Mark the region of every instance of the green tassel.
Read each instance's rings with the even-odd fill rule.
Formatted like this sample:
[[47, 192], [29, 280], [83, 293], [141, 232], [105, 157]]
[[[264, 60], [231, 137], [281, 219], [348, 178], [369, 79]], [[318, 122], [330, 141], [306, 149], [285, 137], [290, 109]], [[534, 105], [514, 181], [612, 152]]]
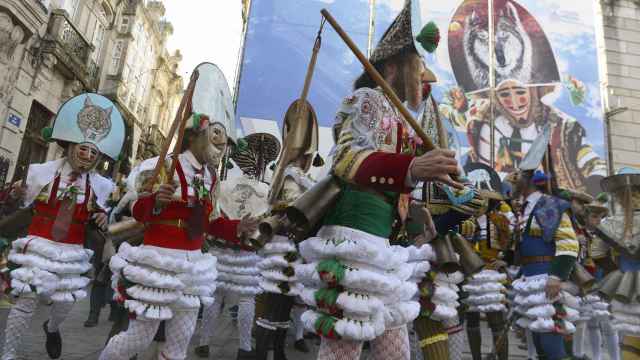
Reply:
[[338, 284], [345, 278], [346, 269], [338, 260], [334, 259], [325, 260], [320, 262], [317, 266], [317, 272], [322, 276], [322, 272], [332, 276], [335, 283]]
[[240, 152], [245, 151], [248, 147], [248, 142], [245, 140], [247, 139], [241, 138], [243, 139], [238, 139], [237, 144], [237, 151]]
[[52, 137], [53, 129], [52, 127], [44, 127], [41, 131], [41, 135], [43, 139], [47, 142], [51, 142], [53, 141]]
[[432, 53], [436, 50], [439, 44], [440, 40], [440, 33], [438, 28], [436, 24], [432, 21], [423, 27], [416, 39], [422, 46], [427, 52]]
[[194, 128], [198, 129], [200, 126], [201, 114], [197, 113], [193, 113], [192, 120], [193, 118], [193, 128]]
[[607, 193], [601, 192], [603, 193], [598, 194], [596, 198], [597, 201], [603, 203], [605, 203], [609, 201], [609, 197]]
[[332, 307], [336, 304], [339, 294], [338, 290], [334, 288], [323, 288], [316, 291], [314, 295], [317, 304], [322, 304], [326, 307]]

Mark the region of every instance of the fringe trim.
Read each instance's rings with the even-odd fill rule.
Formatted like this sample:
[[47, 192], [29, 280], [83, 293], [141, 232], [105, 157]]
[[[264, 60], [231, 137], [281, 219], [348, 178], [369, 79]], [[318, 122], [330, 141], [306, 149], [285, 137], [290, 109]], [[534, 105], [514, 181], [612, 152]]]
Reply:
[[385, 306], [385, 325], [387, 329], [399, 327], [411, 322], [416, 319], [419, 315], [420, 311], [420, 304], [418, 302], [408, 301]]
[[262, 279], [259, 284], [261, 288], [262, 288], [264, 292], [280, 294], [290, 296], [299, 296], [303, 290], [303, 286], [299, 283], [289, 284], [290, 288], [289, 293], [283, 293], [281, 289], [279, 288], [277, 283], [272, 282], [265, 279]]
[[58, 274], [79, 275], [87, 273], [91, 269], [92, 265], [88, 261], [84, 262], [57, 262], [28, 251], [24, 254], [11, 251], [8, 257], [9, 261], [24, 267], [37, 268], [52, 273]]
[[[372, 294], [387, 294], [396, 290], [401, 285], [401, 281], [396, 277], [388, 274], [368, 270], [353, 268], [346, 268], [344, 279], [339, 284], [351, 291]], [[296, 273], [299, 279], [304, 279], [303, 281], [317, 282], [321, 280], [319, 275], [316, 270], [318, 263], [311, 263], [309, 264], [303, 264], [296, 266]]]
[[241, 275], [254, 275], [259, 276], [260, 272], [259, 268], [254, 266], [252, 267], [244, 267], [232, 266], [221, 263], [218, 258], [217, 270], [219, 275], [223, 273]]
[[300, 244], [300, 252], [305, 259], [311, 262], [316, 262], [325, 259], [336, 259], [350, 261], [360, 262], [385, 270], [390, 270], [395, 269], [408, 261], [409, 253], [406, 248], [389, 246], [387, 239], [375, 236], [361, 231], [340, 226], [325, 226], [319, 231], [318, 236], [306, 240]]
[[436, 256], [435, 252], [430, 244], [424, 244], [419, 248], [414, 246], [410, 246], [406, 248], [408, 252], [408, 261], [411, 262], [424, 261], [428, 261], [432, 262], [436, 260]]
[[[360, 317], [372, 316], [375, 313], [383, 310], [385, 306], [383, 302], [375, 296], [364, 294], [349, 292], [346, 291], [339, 294], [336, 302], [336, 306], [345, 312], [354, 314]], [[301, 293], [300, 296], [304, 303], [312, 307], [317, 308], [318, 306], [315, 297], [315, 292], [319, 289], [309, 288], [305, 287]]]
[[[363, 321], [353, 320], [348, 318], [338, 319], [337, 320], [334, 326], [334, 330], [343, 340], [364, 341], [370, 341], [381, 335], [386, 330], [383, 316], [378, 316], [370, 321]], [[320, 314], [310, 309], [302, 314], [301, 319], [306, 329], [315, 333], [319, 333], [315, 327], [316, 322], [320, 315]]]
[[478, 285], [488, 283], [501, 283], [507, 280], [507, 275], [493, 270], [482, 270], [481, 272], [476, 274], [472, 276], [469, 282], [470, 285]]
[[241, 295], [247, 295], [254, 296], [259, 294], [263, 292], [262, 288], [259, 285], [255, 286], [246, 286], [230, 283], [225, 282], [220, 280], [217, 285], [218, 288], [229, 292]]
[[261, 253], [267, 256], [273, 254], [284, 254], [297, 251], [295, 245], [287, 238], [283, 238], [287, 240], [275, 241], [275, 236], [273, 241], [269, 242], [262, 248]]
[[12, 244], [12, 251], [18, 253], [25, 253], [25, 247], [26, 249], [26, 253], [34, 253], [49, 260], [55, 262], [68, 263], [81, 262], [79, 263], [89, 262], [93, 254], [93, 250], [85, 249], [79, 245], [58, 243], [38, 236], [28, 236], [15, 240]]
[[225, 273], [221, 273], [217, 276], [219, 281], [246, 286], [257, 286], [260, 281], [260, 276], [254, 275], [240, 275]]

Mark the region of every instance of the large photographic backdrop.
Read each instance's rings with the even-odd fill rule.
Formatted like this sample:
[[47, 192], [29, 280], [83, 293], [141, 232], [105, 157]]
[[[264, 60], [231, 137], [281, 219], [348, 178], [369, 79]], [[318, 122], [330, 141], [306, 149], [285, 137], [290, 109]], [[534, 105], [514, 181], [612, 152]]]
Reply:
[[[451, 136], [458, 145], [462, 161], [489, 163], [503, 175], [516, 168], [545, 124], [552, 125], [551, 143], [554, 174], [561, 186], [597, 193], [599, 178], [606, 173], [602, 106], [600, 95], [593, 2], [578, 0], [493, 0], [493, 31], [489, 31], [489, 0], [423, 1], [418, 4], [420, 16], [435, 21], [440, 28], [442, 39], [438, 50], [424, 60], [440, 79], [433, 92], [444, 118], [450, 122]], [[374, 46], [404, 4], [404, 0], [261, 0], [252, 2], [238, 90], [237, 113], [238, 128], [244, 133], [267, 132], [279, 136], [283, 116], [290, 103], [299, 97], [314, 40], [320, 24], [320, 9], [327, 7], [363, 51], [367, 51], [371, 34]], [[353, 81], [363, 68], [330, 27], [326, 26], [309, 98], [317, 113], [320, 125], [320, 151], [325, 157], [333, 144], [330, 130], [339, 101], [350, 93]], [[369, 34], [370, 22], [373, 18], [373, 33]], [[489, 69], [494, 69], [494, 80], [489, 75]]]

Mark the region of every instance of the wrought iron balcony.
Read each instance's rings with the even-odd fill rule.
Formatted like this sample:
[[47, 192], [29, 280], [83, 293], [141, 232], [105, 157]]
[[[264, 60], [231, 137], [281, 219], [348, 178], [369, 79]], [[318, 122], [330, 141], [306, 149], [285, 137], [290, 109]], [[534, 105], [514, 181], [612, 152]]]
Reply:
[[89, 43], [68, 19], [64, 10], [52, 10], [43, 46], [44, 52], [51, 53], [58, 59], [57, 66], [62, 73], [69, 79], [77, 79], [82, 82], [85, 88], [93, 90], [98, 86], [95, 80], [98, 74], [97, 67], [90, 64], [90, 56], [93, 50], [93, 46]]

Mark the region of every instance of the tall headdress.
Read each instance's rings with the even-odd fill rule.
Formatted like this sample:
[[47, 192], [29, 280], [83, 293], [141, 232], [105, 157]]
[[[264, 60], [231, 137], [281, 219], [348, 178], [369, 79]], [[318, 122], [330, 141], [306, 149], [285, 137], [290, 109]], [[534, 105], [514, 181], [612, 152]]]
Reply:
[[640, 229], [636, 228], [634, 218], [640, 209], [640, 170], [631, 168], [623, 168], [615, 175], [604, 178], [601, 182], [602, 188], [608, 193], [612, 194], [612, 201], [622, 210], [623, 216], [623, 230], [621, 235], [622, 239], [625, 243], [633, 243], [632, 245], [636, 250], [640, 245], [635, 239], [640, 240]]
[[401, 53], [407, 49], [412, 49], [422, 56], [435, 51], [440, 41], [440, 35], [437, 26], [432, 22], [426, 22], [423, 17], [422, 2], [418, 0], [408, 0], [403, 8], [391, 25], [385, 32], [371, 55], [370, 60], [373, 64], [381, 62]]
[[253, 133], [238, 141], [237, 145], [231, 153], [231, 157], [240, 168], [245, 175], [263, 181], [266, 168], [270, 164], [277, 159], [281, 148], [279, 140], [273, 135], [266, 133]]
[[90, 143], [96, 146], [100, 152], [114, 160], [118, 159], [123, 146], [125, 135], [125, 125], [122, 117], [116, 106], [106, 97], [92, 93], [85, 93], [70, 99], [61, 106], [55, 118], [53, 127], [43, 129], [43, 136], [48, 140], [54, 140], [79, 144], [84, 143]]
[[187, 124], [187, 128], [203, 128], [210, 124], [218, 123], [222, 125], [226, 130], [228, 137], [235, 142], [236, 137], [235, 118], [235, 113], [231, 95], [228, 83], [223, 73], [217, 65], [205, 62], [199, 65], [196, 69], [199, 75], [192, 100], [193, 115]]

